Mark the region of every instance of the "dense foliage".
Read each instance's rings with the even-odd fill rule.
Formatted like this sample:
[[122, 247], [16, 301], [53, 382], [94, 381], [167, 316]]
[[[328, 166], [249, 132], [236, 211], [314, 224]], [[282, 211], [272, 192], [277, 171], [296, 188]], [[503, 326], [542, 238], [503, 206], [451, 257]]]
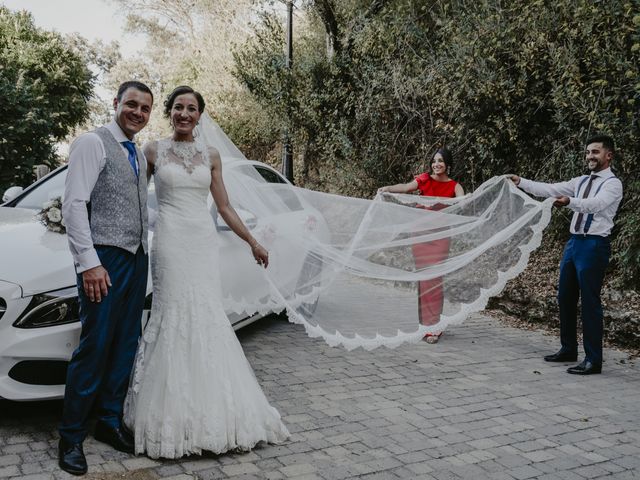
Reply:
[[[245, 134], [244, 138], [253, 145], [259, 145], [262, 140], [259, 135], [252, 135], [256, 116], [247, 113], [247, 109], [255, 108], [253, 100], [229, 72], [233, 60], [231, 51], [233, 42], [243, 42], [253, 34], [248, 27], [254, 12], [253, 0], [128, 0], [116, 0], [119, 10], [126, 15], [128, 30], [146, 36], [147, 42], [139, 56], [121, 59], [106, 75], [105, 88], [114, 92], [122, 81], [133, 78], [143, 81], [150, 86], [155, 94], [155, 107], [149, 123], [138, 137], [140, 141], [167, 136], [170, 132], [169, 122], [162, 114], [163, 101], [176, 86], [186, 84], [201, 92], [206, 100], [208, 112], [233, 133], [241, 129]], [[226, 124], [225, 119], [234, 119], [232, 125]], [[266, 126], [267, 119], [262, 118], [262, 127]], [[258, 128], [263, 134], [266, 129]]]
[[[271, 121], [262, 141], [278, 142], [273, 126], [286, 127], [294, 134], [297, 182], [305, 185], [348, 194], [371, 195], [379, 185], [407, 180], [425, 168], [425, 162], [439, 143], [451, 146], [455, 160], [453, 174], [469, 191], [491, 176], [512, 172], [544, 181], [560, 181], [584, 172], [584, 142], [589, 135], [601, 132], [613, 135], [619, 147], [614, 166], [625, 187], [625, 199], [617, 221], [615, 247], [618, 279], [636, 287], [640, 284], [640, 156], [639, 129], [640, 87], [640, 3], [636, 0], [481, 0], [474, 2], [462, 0], [318, 0], [305, 3], [309, 24], [296, 34], [293, 70], [285, 68], [282, 19], [266, 15], [257, 28], [257, 35], [235, 53], [235, 73]], [[567, 209], [556, 214], [557, 231], [567, 233]]]
[[33, 166], [37, 164], [55, 165], [57, 160], [55, 149], [56, 142], [64, 138], [71, 129], [86, 119], [89, 112], [88, 103], [93, 87], [93, 76], [81, 54], [59, 35], [36, 28], [31, 16], [25, 12], [14, 13], [0, 5], [0, 107], [0, 192], [11, 185], [29, 185], [33, 180]]

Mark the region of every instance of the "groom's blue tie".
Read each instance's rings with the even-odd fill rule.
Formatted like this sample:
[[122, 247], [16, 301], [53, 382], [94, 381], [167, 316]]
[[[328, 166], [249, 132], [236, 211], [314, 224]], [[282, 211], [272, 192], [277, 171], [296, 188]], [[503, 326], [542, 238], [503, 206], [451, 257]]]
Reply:
[[125, 141], [120, 143], [128, 150], [128, 158], [131, 165], [137, 177], [139, 175], [137, 161], [137, 156], [136, 152], [135, 143], [130, 141]]

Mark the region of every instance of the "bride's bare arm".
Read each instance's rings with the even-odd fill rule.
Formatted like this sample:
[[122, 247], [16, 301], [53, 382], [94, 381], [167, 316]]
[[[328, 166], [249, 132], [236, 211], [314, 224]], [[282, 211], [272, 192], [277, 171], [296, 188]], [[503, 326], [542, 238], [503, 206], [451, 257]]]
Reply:
[[156, 158], [157, 156], [157, 141], [150, 141], [144, 145], [143, 152], [146, 160], [147, 166], [147, 183], [154, 172]]
[[253, 255], [257, 263], [266, 267], [268, 266], [268, 253], [266, 249], [259, 244], [257, 240], [253, 237], [240, 218], [234, 208], [230, 205], [228, 197], [222, 177], [222, 163], [217, 149], [209, 148], [209, 155], [211, 162], [211, 181], [210, 190], [217, 208], [218, 212], [234, 233], [249, 244]]

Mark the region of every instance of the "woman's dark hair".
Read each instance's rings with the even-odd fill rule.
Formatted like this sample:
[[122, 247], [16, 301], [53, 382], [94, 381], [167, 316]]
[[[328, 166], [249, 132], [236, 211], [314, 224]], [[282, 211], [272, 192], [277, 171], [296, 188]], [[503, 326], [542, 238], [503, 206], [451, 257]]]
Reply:
[[432, 162], [433, 160], [437, 154], [441, 155], [445, 164], [448, 168], [452, 168], [452, 162], [453, 160], [452, 155], [449, 149], [445, 147], [441, 147], [433, 154], [432, 158]]
[[168, 96], [164, 103], [164, 113], [167, 118], [170, 117], [170, 113], [176, 98], [181, 95], [186, 94], [192, 94], [196, 98], [198, 105], [198, 109], [201, 114], [204, 111], [205, 105], [204, 99], [200, 93], [196, 91], [192, 88], [188, 86], [183, 85], [175, 88]]

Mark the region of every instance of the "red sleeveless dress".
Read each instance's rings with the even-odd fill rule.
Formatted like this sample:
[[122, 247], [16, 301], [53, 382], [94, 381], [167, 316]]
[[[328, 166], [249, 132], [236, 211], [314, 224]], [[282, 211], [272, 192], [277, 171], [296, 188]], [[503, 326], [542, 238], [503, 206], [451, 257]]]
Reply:
[[[419, 294], [419, 322], [424, 325], [433, 325], [439, 322], [442, 311], [444, 298], [443, 287], [443, 277], [420, 281], [418, 286]], [[423, 268], [442, 261], [448, 257], [449, 249], [449, 239], [445, 238], [412, 246], [416, 269]], [[427, 172], [415, 177], [421, 195], [426, 196], [454, 198], [457, 182], [451, 180], [444, 182], [436, 181]], [[434, 205], [431, 210], [439, 210], [438, 206]]]
[[430, 196], [451, 198], [455, 198], [455, 188], [458, 183], [453, 180], [442, 182], [434, 180], [428, 173], [424, 173], [415, 177], [418, 184], [418, 188], [422, 196]]

